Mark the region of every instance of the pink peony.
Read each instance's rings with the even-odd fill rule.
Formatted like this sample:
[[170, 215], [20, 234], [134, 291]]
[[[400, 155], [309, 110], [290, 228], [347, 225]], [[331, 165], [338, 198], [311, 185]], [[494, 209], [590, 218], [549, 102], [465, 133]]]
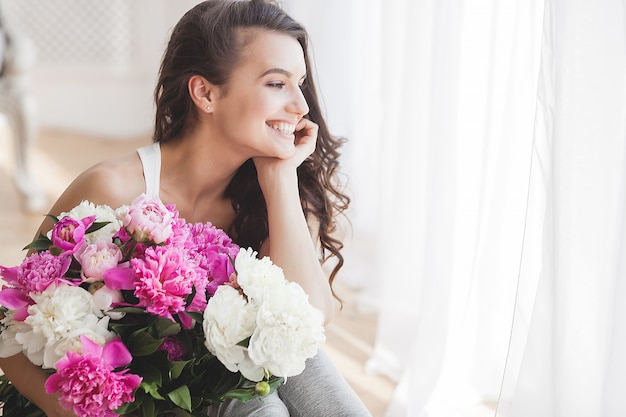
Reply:
[[51, 233], [51, 240], [54, 246], [62, 250], [62, 254], [73, 254], [85, 243], [85, 232], [93, 223], [95, 219], [95, 216], [90, 216], [79, 220], [69, 217], [65, 217], [59, 220], [54, 226]]
[[126, 403], [134, 401], [134, 391], [139, 385], [142, 378], [134, 374], [126, 374], [127, 370], [115, 372], [116, 368], [127, 366], [132, 360], [130, 353], [125, 346], [118, 338], [109, 342], [103, 347], [95, 343], [86, 337], [81, 336], [83, 351], [82, 355], [74, 352], [68, 351], [65, 356], [56, 363], [57, 372], [48, 377], [45, 384], [47, 393], [51, 394], [56, 392], [60, 393], [59, 403], [65, 408], [72, 411], [79, 417], [89, 417], [93, 416], [114, 417], [119, 416], [114, 411]]
[[186, 310], [186, 299], [196, 287], [196, 295], [193, 304], [198, 306], [191, 311], [202, 311], [206, 305], [206, 296], [204, 290], [206, 282], [202, 271], [189, 262], [183, 249], [174, 246], [147, 247], [144, 259], [132, 259], [131, 264], [136, 277], [134, 294], [139, 300], [139, 305], [145, 307], [147, 312], [162, 317], [173, 319], [173, 315]]
[[234, 270], [231, 260], [235, 258], [239, 251], [239, 246], [233, 243], [230, 237], [222, 230], [215, 227], [210, 223], [197, 223], [193, 224], [186, 224], [189, 232], [189, 237], [185, 245], [189, 251], [191, 257], [198, 265], [198, 266], [207, 272], [209, 284], [206, 288], [210, 295], [213, 295], [218, 286], [227, 283]]
[[161, 345], [158, 350], [167, 352], [167, 356], [169, 361], [179, 361], [183, 360], [187, 352], [182, 343], [177, 339], [173, 337], [166, 337]]
[[21, 265], [12, 268], [0, 267], [0, 275], [6, 283], [15, 288], [21, 290], [26, 294], [32, 292], [41, 293], [51, 284], [58, 281], [68, 282], [64, 277], [70, 267], [71, 261], [71, 257], [67, 256], [54, 256], [48, 250], [40, 253], [35, 253], [24, 259]]
[[111, 242], [103, 241], [97, 241], [96, 243], [85, 246], [74, 255], [81, 265], [82, 269], [81, 275], [83, 280], [90, 283], [103, 280], [104, 272], [112, 268], [117, 267], [123, 256], [121, 251], [118, 246]]
[[168, 209], [157, 197], [149, 201], [143, 193], [133, 201], [124, 219], [124, 225], [128, 233], [138, 242], [144, 243], [149, 242], [159, 244], [166, 242], [172, 234], [172, 224], [175, 218], [175, 214], [172, 209]]

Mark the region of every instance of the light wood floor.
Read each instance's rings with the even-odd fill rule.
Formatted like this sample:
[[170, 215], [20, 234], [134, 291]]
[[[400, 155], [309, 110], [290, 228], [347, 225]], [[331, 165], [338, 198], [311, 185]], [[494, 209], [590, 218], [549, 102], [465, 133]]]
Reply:
[[[357, 292], [339, 284], [337, 290], [346, 303], [344, 309], [327, 329], [327, 343], [326, 350], [346, 378], [363, 400], [374, 417], [382, 417], [393, 391], [394, 384], [384, 377], [367, 374], [364, 370], [364, 365], [372, 352], [376, 326], [376, 316], [359, 313], [355, 304]], [[31, 170], [35, 178], [43, 186], [50, 205], [80, 171], [107, 157], [130, 151], [150, 142], [147, 137], [112, 140], [71, 132], [44, 130], [39, 134], [29, 159]], [[0, 265], [13, 266], [20, 263], [24, 254], [21, 250], [31, 240], [45, 213], [47, 207], [40, 213], [28, 213], [21, 209], [22, 205], [18, 194], [12, 182], [13, 163], [12, 159], [13, 151], [12, 136], [0, 119], [0, 229], [1, 233], [0, 246]]]

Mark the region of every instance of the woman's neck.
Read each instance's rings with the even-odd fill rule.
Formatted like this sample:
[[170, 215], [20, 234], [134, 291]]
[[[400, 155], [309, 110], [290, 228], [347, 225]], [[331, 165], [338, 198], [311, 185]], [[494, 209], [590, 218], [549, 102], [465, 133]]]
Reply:
[[245, 161], [233, 157], [229, 158], [226, 153], [205, 137], [197, 136], [182, 137], [161, 145], [162, 164], [161, 169], [161, 184], [160, 195], [165, 204], [175, 204], [181, 216], [190, 221], [210, 222], [221, 228], [228, 228], [234, 219], [234, 210], [229, 199], [224, 198], [225, 191], [240, 165]]

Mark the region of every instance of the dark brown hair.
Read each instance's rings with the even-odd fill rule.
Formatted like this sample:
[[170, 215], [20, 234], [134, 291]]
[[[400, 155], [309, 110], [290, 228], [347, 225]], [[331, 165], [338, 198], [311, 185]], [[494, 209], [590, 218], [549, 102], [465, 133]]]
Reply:
[[[194, 119], [193, 105], [187, 89], [187, 82], [192, 75], [200, 75], [216, 85], [225, 85], [235, 65], [239, 62], [243, 46], [237, 31], [244, 29], [257, 29], [273, 31], [291, 36], [299, 42], [303, 49], [307, 72], [307, 80], [301, 89], [309, 107], [307, 118], [318, 124], [319, 130], [316, 149], [298, 168], [299, 189], [302, 207], [307, 218], [315, 217], [319, 224], [318, 235], [322, 250], [321, 257], [323, 261], [335, 255], [337, 261], [330, 275], [331, 284], [344, 261], [340, 251], [343, 246], [342, 242], [333, 234], [336, 229], [335, 217], [346, 209], [350, 201], [348, 196], [343, 193], [338, 180], [339, 152], [343, 139], [332, 136], [323, 117], [311, 71], [306, 30], [275, 3], [268, 0], [209, 0], [199, 4], [187, 12], [175, 26], [163, 57], [155, 93], [156, 113], [154, 141], [165, 142], [178, 138]], [[226, 197], [230, 198], [237, 215], [229, 233], [239, 245], [259, 250], [262, 243], [268, 236], [267, 208], [257, 178], [256, 170], [252, 160], [248, 160], [240, 168], [226, 190]]]

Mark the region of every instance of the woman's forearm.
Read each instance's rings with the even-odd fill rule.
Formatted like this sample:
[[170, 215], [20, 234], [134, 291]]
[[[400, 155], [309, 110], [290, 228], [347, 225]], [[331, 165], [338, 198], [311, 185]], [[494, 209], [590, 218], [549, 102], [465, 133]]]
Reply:
[[268, 253], [273, 262], [282, 268], [287, 279], [299, 283], [308, 295], [311, 303], [322, 312], [327, 322], [332, 318], [335, 306], [327, 277], [321, 266], [318, 254], [302, 209], [299, 197], [296, 176], [287, 176], [283, 175], [273, 181], [268, 181], [263, 190], [267, 205], [269, 229], [269, 244]]
[[11, 357], [0, 359], [0, 367], [4, 373], [18, 390], [23, 395], [40, 408], [50, 417], [54, 416], [69, 415], [74, 414], [57, 414], [60, 410], [57, 397], [46, 393], [45, 388], [45, 382], [47, 378], [47, 374], [40, 368], [31, 363], [24, 354], [20, 353]]

